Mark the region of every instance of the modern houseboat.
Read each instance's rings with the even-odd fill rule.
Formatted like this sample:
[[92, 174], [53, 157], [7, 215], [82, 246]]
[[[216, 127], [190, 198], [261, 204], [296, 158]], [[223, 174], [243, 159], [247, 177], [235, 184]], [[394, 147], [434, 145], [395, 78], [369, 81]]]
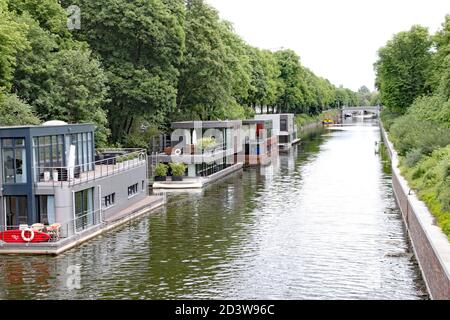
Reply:
[[293, 145], [297, 144], [300, 140], [297, 136], [297, 127], [295, 123], [295, 114], [258, 114], [260, 115], [255, 115], [255, 119], [260, 120], [272, 120], [273, 124], [273, 133], [278, 139], [278, 144], [279, 150], [286, 150], [290, 149]]
[[[152, 152], [151, 159], [153, 167], [162, 165], [166, 165], [168, 169], [167, 176], [160, 178], [157, 172], [153, 173], [156, 181], [152, 185], [153, 189], [173, 189], [200, 188], [207, 184], [242, 168], [243, 164], [238, 158], [238, 154], [242, 153], [241, 135], [242, 129], [242, 121], [190, 121], [176, 122], [172, 123], [173, 132], [168, 139], [166, 134], [162, 138], [165, 142]], [[180, 177], [174, 175], [170, 168], [172, 163], [183, 163], [185, 166], [185, 171]]]
[[[107, 224], [110, 228], [117, 219], [121, 219], [151, 206], [158, 199], [148, 196], [147, 155], [145, 150], [132, 149], [96, 150], [94, 139], [94, 124], [69, 124], [59, 121], [51, 121], [38, 126], [0, 127], [0, 157], [1, 161], [0, 180], [0, 253], [10, 252], [34, 251], [29, 242], [51, 241], [36, 247], [40, 253], [58, 253], [62, 246], [70, 247], [75, 241], [79, 242], [85, 236], [92, 235], [92, 229], [98, 234]], [[51, 239], [46, 239], [45, 234], [49, 235]], [[21, 244], [28, 247], [16, 247]]]
[[278, 151], [277, 138], [273, 133], [273, 120], [253, 119], [248, 120], [243, 120], [242, 124], [244, 140], [245, 164], [248, 165], [265, 165], [270, 164], [273, 156], [276, 156], [276, 151]]

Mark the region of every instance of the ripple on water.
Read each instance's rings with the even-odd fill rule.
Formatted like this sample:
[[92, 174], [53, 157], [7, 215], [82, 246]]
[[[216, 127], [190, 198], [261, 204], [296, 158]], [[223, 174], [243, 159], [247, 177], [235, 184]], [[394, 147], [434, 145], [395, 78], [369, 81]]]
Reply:
[[[401, 218], [393, 197], [389, 175], [383, 173], [379, 156], [374, 154], [373, 145], [380, 137], [377, 127], [369, 125], [349, 127], [307, 140], [289, 154], [280, 156], [279, 162], [268, 168], [252, 168], [208, 187], [200, 193], [170, 195], [167, 208], [159, 210], [57, 257], [30, 257], [8, 256], [0, 259], [0, 299], [50, 299], [59, 298], [86, 299], [109, 298], [119, 299], [210, 298], [265, 299], [415, 299], [426, 298], [424, 285], [407, 239]], [[81, 265], [81, 290], [68, 290], [66, 269], [70, 265]]]

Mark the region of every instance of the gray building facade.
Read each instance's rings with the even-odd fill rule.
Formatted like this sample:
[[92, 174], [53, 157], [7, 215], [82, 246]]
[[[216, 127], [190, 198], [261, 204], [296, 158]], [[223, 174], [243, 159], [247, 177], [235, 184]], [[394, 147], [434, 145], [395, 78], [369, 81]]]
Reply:
[[95, 148], [94, 126], [90, 124], [66, 124], [58, 122], [50, 122], [40, 126], [0, 127], [0, 157], [1, 161], [0, 180], [0, 225], [5, 229], [13, 229], [21, 225], [31, 225], [37, 223], [47, 225], [56, 223], [61, 225], [62, 236], [69, 236], [76, 232], [98, 223], [103, 219], [113, 215], [148, 196], [147, 161], [145, 150], [114, 151], [117, 155], [104, 157]]

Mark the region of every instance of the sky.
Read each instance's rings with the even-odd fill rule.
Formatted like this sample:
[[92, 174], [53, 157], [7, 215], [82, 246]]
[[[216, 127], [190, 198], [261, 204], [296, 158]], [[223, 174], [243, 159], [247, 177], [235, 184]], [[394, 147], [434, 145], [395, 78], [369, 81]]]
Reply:
[[302, 64], [310, 69], [317, 75], [328, 79], [335, 85], [340, 85], [355, 90], [365, 85], [373, 91], [375, 75], [373, 65], [377, 58], [377, 50], [384, 45], [397, 32], [409, 30], [412, 25], [419, 24], [429, 28], [429, 32], [433, 33], [440, 29], [446, 14], [450, 14], [450, 0], [205, 0], [217, 9], [222, 19], [230, 21], [233, 25], [236, 32], [249, 44], [263, 49], [293, 49], [300, 55]]

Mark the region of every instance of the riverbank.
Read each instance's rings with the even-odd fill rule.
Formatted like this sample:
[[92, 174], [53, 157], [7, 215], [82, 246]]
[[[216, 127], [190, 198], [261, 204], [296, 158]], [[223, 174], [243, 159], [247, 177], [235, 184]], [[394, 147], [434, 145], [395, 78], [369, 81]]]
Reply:
[[295, 118], [295, 122], [299, 131], [304, 130], [306, 130], [317, 127], [317, 126], [322, 124], [322, 122], [326, 119], [330, 119], [334, 121], [335, 123], [339, 122], [340, 119], [339, 114], [339, 110], [335, 109], [331, 109], [323, 112], [320, 114], [312, 116], [304, 114], [297, 114]]
[[381, 125], [382, 138], [388, 150], [392, 168], [392, 181], [394, 193], [398, 204], [401, 210], [405, 224], [408, 230], [409, 236], [424, 279], [426, 283], [428, 291], [432, 299], [441, 300], [450, 300], [450, 246], [447, 237], [441, 229], [435, 222], [435, 218], [424, 203], [420, 201], [414, 192], [409, 186], [407, 181], [401, 174], [399, 167], [399, 158], [383, 126]]

